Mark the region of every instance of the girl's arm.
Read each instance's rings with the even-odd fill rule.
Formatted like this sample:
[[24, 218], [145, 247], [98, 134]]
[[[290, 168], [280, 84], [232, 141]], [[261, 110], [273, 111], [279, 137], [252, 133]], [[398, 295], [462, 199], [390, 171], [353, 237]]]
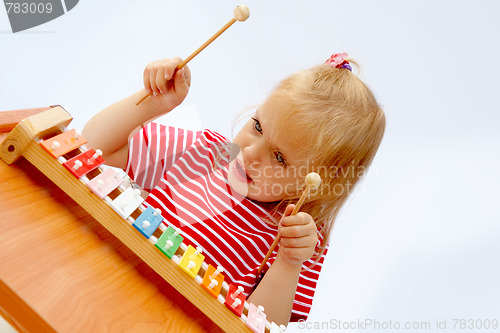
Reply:
[[283, 261], [279, 255], [264, 276], [255, 290], [250, 296], [248, 301], [256, 305], [261, 305], [264, 307], [267, 319], [275, 322], [279, 325], [287, 325], [290, 319], [294, 299], [301, 268], [301, 265], [291, 265]]
[[299, 212], [297, 215], [289, 216], [295, 207], [295, 205], [289, 205], [286, 209], [283, 217], [280, 222], [279, 231], [281, 238], [277, 257], [256, 288], [249, 298], [249, 301], [256, 305], [263, 305], [268, 320], [281, 324], [287, 325], [290, 319], [294, 299], [299, 277], [303, 262], [311, 258], [314, 253], [318, 240], [316, 232], [316, 226], [312, 217], [308, 214]]
[[106, 108], [94, 116], [85, 126], [82, 134], [88, 141], [88, 145], [93, 148], [102, 150], [103, 156], [106, 160], [108, 165], [124, 168], [127, 162], [128, 142], [130, 136], [141, 125], [169, 112], [183, 101], [188, 92], [190, 84], [190, 71], [186, 66], [176, 72], [176, 67], [182, 60], [177, 58], [159, 60], [151, 63], [146, 67], [143, 77], [145, 90], [151, 94], [148, 98], [138, 105], [135, 104], [144, 96], [144, 89]]

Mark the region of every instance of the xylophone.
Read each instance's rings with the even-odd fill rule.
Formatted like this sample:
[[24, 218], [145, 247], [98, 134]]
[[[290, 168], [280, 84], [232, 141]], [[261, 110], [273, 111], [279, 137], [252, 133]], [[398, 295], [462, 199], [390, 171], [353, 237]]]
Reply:
[[228, 332], [251, 331], [258, 333], [275, 333], [284, 332], [285, 327], [266, 320], [266, 316], [262, 307], [247, 302], [241, 288], [224, 282], [223, 267], [214, 267], [205, 263], [201, 248], [184, 245], [181, 231], [162, 225], [163, 218], [158, 210], [143, 205], [144, 197], [143, 191], [122, 173], [118, 173], [112, 168], [106, 168], [100, 151], [87, 148], [85, 139], [74, 130], [66, 130], [72, 118], [62, 107], [57, 106], [22, 120], [0, 144], [0, 157], [9, 165], [23, 156], [73, 199], [102, 225], [224, 331]]

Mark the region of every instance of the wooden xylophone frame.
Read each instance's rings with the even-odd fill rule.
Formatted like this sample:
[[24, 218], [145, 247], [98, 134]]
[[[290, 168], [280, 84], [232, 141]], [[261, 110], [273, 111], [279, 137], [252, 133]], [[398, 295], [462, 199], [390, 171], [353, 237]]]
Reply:
[[[245, 302], [242, 318], [235, 315], [221, 302], [221, 297], [225, 298], [228, 291], [228, 284], [224, 282], [218, 300], [200, 287], [200, 281], [208, 266], [204, 262], [195, 280], [180, 270], [177, 264], [178, 259], [170, 260], [146, 238], [131, 226], [130, 218], [126, 221], [104, 200], [95, 195], [85, 184], [89, 178], [78, 179], [69, 173], [59, 160], [54, 158], [38, 143], [63, 132], [72, 120], [71, 115], [58, 105], [48, 110], [23, 119], [0, 144], [0, 156], [8, 165], [23, 157], [36, 167], [84, 209], [105, 228], [118, 239], [188, 300], [201, 311], [221, 329], [226, 332], [252, 332], [245, 324], [249, 304]], [[185, 244], [181, 244], [175, 256], [182, 256], [186, 248]], [[266, 321], [265, 333], [269, 333], [272, 325]], [[94, 177], [103, 171], [99, 168], [90, 173]], [[136, 217], [143, 211], [141, 207], [131, 215]], [[118, 188], [114, 191], [116, 196], [123, 191]], [[77, 153], [84, 152], [79, 147]]]

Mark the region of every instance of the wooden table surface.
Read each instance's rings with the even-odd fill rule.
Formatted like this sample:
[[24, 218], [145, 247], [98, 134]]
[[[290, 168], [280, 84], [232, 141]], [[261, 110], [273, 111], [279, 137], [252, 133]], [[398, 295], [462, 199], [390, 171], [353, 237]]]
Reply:
[[62, 191], [27, 161], [23, 159], [9, 166], [0, 159], [0, 314], [20, 331], [37, 332], [203, 332], [212, 324], [207, 317], [191, 304], [119, 241], [90, 216]]

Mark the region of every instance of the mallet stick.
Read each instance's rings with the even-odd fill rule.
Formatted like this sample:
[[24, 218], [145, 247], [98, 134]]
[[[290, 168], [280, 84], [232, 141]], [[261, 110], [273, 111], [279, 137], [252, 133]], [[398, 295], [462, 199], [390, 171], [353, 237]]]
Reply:
[[[197, 55], [218, 37], [225, 31], [234, 23], [237, 21], [244, 21], [249, 17], [250, 13], [248, 7], [243, 5], [240, 5], [235, 8], [234, 13], [234, 17], [227, 23], [218, 31], [203, 44], [177, 66], [176, 70], [178, 70], [185, 66], [185, 65]], [[135, 104], [138, 105], [143, 102], [149, 95], [146, 91], [145, 95]]]

